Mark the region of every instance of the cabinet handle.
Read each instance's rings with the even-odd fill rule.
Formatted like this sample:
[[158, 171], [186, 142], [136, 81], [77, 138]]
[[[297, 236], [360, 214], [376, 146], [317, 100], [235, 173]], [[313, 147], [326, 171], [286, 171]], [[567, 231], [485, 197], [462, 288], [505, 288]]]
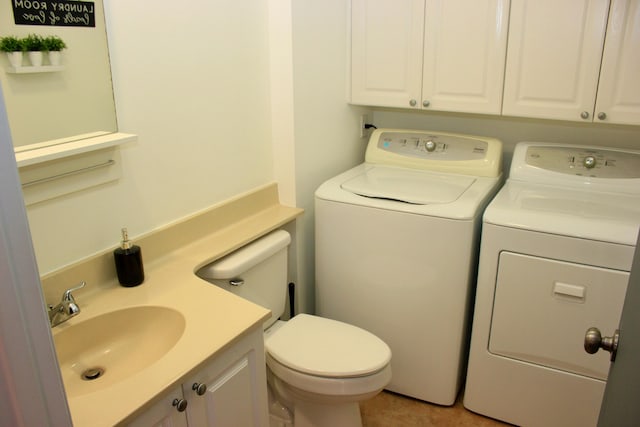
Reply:
[[429, 107], [430, 103], [430, 101], [426, 100], [424, 100], [422, 104], [424, 108], [425, 106], [425, 108], [428, 107]]
[[192, 390], [194, 390], [198, 396], [201, 396], [205, 394], [207, 389], [207, 385], [203, 383], [194, 383], [192, 386]]
[[172, 405], [176, 408], [178, 412], [183, 412], [186, 410], [187, 406], [188, 405], [186, 400], [184, 399], [177, 399], [177, 398], [173, 400]]
[[589, 112], [585, 111], [583, 111], [580, 115], [581, 118], [584, 119], [588, 119], [590, 115], [589, 116]]
[[605, 120], [607, 117], [606, 113], [602, 112], [599, 112], [597, 116], [599, 120]]
[[411, 99], [409, 103], [411, 107], [412, 106], [413, 107], [417, 105], [417, 101], [415, 99]]

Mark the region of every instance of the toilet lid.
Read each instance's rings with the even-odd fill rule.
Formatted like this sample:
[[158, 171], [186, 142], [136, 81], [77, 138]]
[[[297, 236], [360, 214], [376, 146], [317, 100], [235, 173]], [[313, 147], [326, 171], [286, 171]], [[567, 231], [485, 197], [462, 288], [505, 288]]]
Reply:
[[352, 325], [333, 320], [305, 314], [299, 314], [287, 322], [275, 333], [268, 337], [265, 342], [266, 351], [277, 361], [288, 368], [308, 374], [326, 377], [355, 377], [368, 375], [383, 369], [391, 360], [391, 351], [387, 344], [373, 334]]

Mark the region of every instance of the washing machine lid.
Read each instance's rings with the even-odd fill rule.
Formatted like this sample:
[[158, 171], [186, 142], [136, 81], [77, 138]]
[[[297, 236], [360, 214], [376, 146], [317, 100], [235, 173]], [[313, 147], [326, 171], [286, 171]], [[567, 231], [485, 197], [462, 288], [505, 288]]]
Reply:
[[266, 338], [265, 343], [266, 350], [275, 360], [291, 369], [307, 374], [324, 377], [341, 378], [365, 376], [380, 371], [391, 361], [391, 351], [387, 344], [376, 336], [355, 326], [333, 320], [305, 314], [299, 314], [287, 322], [274, 334]]
[[420, 205], [451, 203], [459, 198], [475, 181], [473, 177], [461, 175], [445, 174], [410, 169], [376, 165], [341, 184], [342, 189], [361, 196], [393, 200]]

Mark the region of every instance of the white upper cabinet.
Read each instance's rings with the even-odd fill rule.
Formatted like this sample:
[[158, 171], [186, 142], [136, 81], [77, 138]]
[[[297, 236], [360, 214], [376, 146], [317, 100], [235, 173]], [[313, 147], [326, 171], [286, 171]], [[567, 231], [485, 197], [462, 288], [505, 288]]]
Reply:
[[594, 120], [622, 124], [640, 124], [640, 0], [613, 0], [610, 11], [599, 83]]
[[591, 120], [596, 94], [609, 5], [607, 0], [512, 0], [504, 93], [503, 115], [572, 120]]
[[509, 0], [427, 0], [425, 11], [425, 26], [422, 100], [423, 106], [437, 110], [470, 112], [492, 114], [500, 114], [501, 108], [509, 10]]
[[501, 109], [501, 99], [506, 41], [509, 0], [352, 0], [352, 81], [351, 102], [355, 104], [499, 114]]
[[640, 0], [512, 0], [503, 106], [503, 114], [507, 115], [592, 122], [605, 122], [625, 124], [640, 124]]
[[351, 104], [435, 110], [602, 123], [640, 124], [640, 0], [352, 0], [351, 23]]
[[357, 104], [399, 107], [417, 107], [421, 95], [422, 43], [424, 28], [424, 0], [352, 0], [352, 103]]

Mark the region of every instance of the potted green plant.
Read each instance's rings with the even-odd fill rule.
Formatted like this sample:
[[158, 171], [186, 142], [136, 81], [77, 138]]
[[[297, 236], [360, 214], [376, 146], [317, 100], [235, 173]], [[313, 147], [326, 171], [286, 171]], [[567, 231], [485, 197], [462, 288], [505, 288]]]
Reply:
[[61, 64], [61, 51], [66, 48], [66, 44], [59, 36], [51, 35], [53, 36], [48, 36], [43, 39], [44, 50], [48, 51], [49, 61], [51, 65], [57, 66]]
[[0, 51], [6, 52], [8, 58], [11, 65], [12, 66], [17, 68], [22, 66], [22, 59], [24, 48], [22, 41], [18, 38], [14, 36], [7, 36], [0, 38]]
[[32, 66], [41, 66], [43, 62], [43, 57], [44, 45], [42, 36], [35, 34], [30, 34], [21, 40], [27, 53]]

